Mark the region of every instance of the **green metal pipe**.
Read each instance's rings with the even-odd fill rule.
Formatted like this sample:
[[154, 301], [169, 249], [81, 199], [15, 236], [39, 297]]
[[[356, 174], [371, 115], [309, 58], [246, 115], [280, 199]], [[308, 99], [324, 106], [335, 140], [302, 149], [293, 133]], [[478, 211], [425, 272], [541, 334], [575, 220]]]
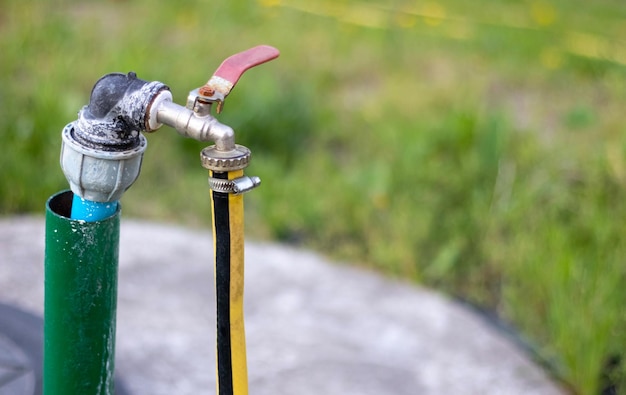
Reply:
[[120, 209], [113, 215], [100, 221], [90, 222], [70, 219], [73, 194], [70, 190], [52, 196], [46, 204], [45, 265], [44, 344], [43, 395], [83, 395], [87, 394], [110, 395], [115, 393], [113, 380], [116, 321]]

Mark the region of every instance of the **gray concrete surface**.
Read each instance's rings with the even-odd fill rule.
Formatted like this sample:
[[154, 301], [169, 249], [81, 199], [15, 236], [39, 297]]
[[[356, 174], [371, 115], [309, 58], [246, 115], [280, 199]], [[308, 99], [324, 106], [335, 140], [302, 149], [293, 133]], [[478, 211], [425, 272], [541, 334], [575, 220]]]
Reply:
[[[565, 393], [545, 373], [507, 339], [470, 311], [433, 291], [386, 279], [372, 273], [332, 262], [316, 254], [279, 245], [248, 241], [246, 247], [246, 321], [250, 391], [251, 395], [442, 394], [560, 394]], [[117, 368], [132, 394], [169, 395], [206, 394], [215, 393], [214, 310], [211, 233], [152, 223], [122, 220], [120, 256], [117, 346]], [[43, 309], [43, 270], [44, 224], [42, 218], [19, 217], [0, 220], [0, 302], [11, 303], [41, 314]]]

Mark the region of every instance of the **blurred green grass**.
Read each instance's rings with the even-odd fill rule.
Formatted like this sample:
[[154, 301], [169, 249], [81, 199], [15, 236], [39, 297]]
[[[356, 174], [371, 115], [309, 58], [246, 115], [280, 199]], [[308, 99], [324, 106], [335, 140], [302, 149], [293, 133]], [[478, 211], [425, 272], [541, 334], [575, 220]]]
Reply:
[[[46, 197], [68, 186], [59, 168], [60, 131], [87, 101], [94, 82], [106, 72], [134, 70], [141, 79], [165, 81], [172, 89], [176, 102], [183, 103], [189, 90], [203, 84], [224, 57], [260, 43], [274, 45], [283, 52], [278, 60], [247, 72], [227, 102], [220, 120], [236, 128], [238, 142], [252, 148], [253, 160], [247, 174], [262, 176], [264, 184], [246, 197], [249, 235], [304, 245], [391, 275], [408, 278], [473, 302], [512, 322], [537, 349], [541, 359], [578, 394], [597, 394], [611, 385], [626, 394], [626, 247], [623, 224], [626, 219], [626, 129], [623, 116], [626, 99], [626, 7], [620, 0], [576, 1], [363, 1], [308, 2], [297, 0], [151, 2], [147, 0], [77, 2], [65, 1], [4, 0], [0, 8], [0, 157], [0, 214], [41, 213]], [[150, 136], [141, 177], [123, 198], [125, 215], [208, 228], [210, 217], [205, 174], [198, 162], [203, 144], [181, 138], [166, 127]], [[607, 363], [621, 358], [621, 364], [607, 372]]]

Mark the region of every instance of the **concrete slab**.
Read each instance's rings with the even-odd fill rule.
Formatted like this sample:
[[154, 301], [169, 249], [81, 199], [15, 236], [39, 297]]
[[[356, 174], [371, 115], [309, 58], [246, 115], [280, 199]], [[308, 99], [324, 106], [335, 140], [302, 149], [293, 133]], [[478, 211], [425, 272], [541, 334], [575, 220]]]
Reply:
[[[561, 394], [566, 393], [512, 343], [470, 311], [436, 292], [386, 279], [365, 271], [332, 262], [316, 254], [279, 245], [248, 241], [246, 247], [246, 318], [250, 393], [254, 395], [437, 394]], [[215, 382], [213, 269], [211, 233], [158, 224], [123, 219], [122, 224], [119, 284], [117, 351], [117, 368], [132, 394], [171, 395], [214, 393]], [[43, 270], [44, 224], [42, 218], [17, 217], [0, 219], [0, 302], [7, 302], [43, 314]]]

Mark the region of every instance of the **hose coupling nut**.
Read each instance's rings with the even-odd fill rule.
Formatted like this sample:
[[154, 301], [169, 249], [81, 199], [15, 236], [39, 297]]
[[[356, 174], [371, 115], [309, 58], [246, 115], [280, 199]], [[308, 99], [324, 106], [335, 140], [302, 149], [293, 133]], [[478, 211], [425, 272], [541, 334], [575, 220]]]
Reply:
[[201, 161], [204, 168], [214, 171], [221, 172], [226, 172], [244, 169], [248, 166], [250, 160], [251, 154], [250, 150], [246, 147], [241, 145], [235, 144], [234, 149], [228, 150], [223, 150], [215, 145], [207, 147], [201, 151]]

